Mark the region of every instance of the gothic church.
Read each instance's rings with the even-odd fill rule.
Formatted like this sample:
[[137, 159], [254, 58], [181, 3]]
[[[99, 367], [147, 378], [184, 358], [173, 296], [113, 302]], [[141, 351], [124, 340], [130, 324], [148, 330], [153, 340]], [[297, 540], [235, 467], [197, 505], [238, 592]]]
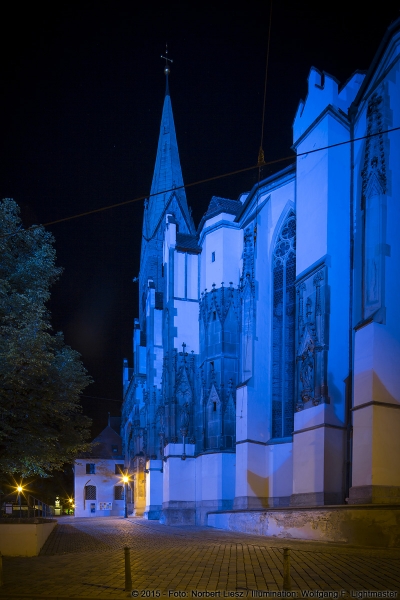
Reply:
[[374, 505], [400, 507], [400, 309], [400, 19], [390, 26], [367, 73], [356, 72], [341, 88], [335, 78], [312, 67], [308, 78], [308, 96], [299, 103], [293, 126], [294, 164], [262, 181], [237, 199], [212, 198], [207, 211], [196, 230], [187, 203], [167, 81], [155, 167], [150, 195], [144, 209], [139, 287], [140, 310], [133, 331], [134, 360], [132, 369], [125, 360], [123, 372], [124, 393], [122, 432], [126, 462], [134, 492], [133, 513], [168, 524], [200, 524], [274, 535], [287, 534], [286, 515], [292, 515], [291, 536], [308, 537], [300, 517], [294, 526], [292, 517], [312, 508], [315, 539], [330, 539], [318, 520], [322, 509], [340, 507], [344, 518], [362, 506], [368, 512]]

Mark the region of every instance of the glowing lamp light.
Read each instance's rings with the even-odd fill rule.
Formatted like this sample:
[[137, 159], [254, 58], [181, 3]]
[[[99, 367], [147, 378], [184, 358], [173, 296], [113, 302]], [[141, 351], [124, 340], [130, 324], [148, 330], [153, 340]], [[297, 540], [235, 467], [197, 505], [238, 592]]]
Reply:
[[16, 486], [16, 490], [18, 494], [19, 513], [19, 517], [20, 519], [22, 515], [21, 512], [22, 507], [21, 506], [21, 492], [22, 494], [24, 487], [20, 484]]
[[124, 484], [124, 518], [127, 518], [128, 514], [127, 509], [127, 493], [129, 478], [127, 474], [126, 474], [122, 476], [122, 480]]

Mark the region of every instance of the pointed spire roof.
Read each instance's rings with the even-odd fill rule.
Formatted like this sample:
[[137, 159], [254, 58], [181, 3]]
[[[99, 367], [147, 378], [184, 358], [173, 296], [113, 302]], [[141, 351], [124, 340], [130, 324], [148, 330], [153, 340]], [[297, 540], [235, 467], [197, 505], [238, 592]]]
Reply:
[[157, 226], [172, 195], [175, 194], [178, 199], [190, 229], [191, 218], [188, 209], [179, 156], [168, 81], [168, 74], [166, 71], [166, 89], [161, 122], [157, 153], [149, 201], [146, 212], [146, 219], [144, 235], [148, 238], [152, 237]]

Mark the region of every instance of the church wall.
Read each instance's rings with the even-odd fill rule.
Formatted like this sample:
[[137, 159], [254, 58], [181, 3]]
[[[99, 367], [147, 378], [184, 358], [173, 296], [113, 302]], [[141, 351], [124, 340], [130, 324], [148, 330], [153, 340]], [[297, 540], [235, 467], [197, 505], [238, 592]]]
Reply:
[[266, 446], [266, 457], [269, 488], [268, 493], [269, 493], [268, 506], [288, 506], [290, 501], [290, 497], [292, 493], [293, 465], [293, 443], [291, 442], [270, 444]]
[[[293, 473], [293, 494], [290, 504], [297, 505], [342, 503], [344, 499], [346, 384], [350, 367], [349, 363], [350, 219], [350, 145], [343, 145], [310, 154], [299, 156], [297, 162], [297, 290], [298, 300], [297, 309], [298, 321], [297, 344], [297, 411], [294, 418]], [[337, 113], [335, 107], [329, 107], [320, 119], [316, 121], [297, 146], [297, 153], [302, 154], [309, 150], [339, 143], [349, 139], [349, 128], [342, 116]], [[312, 424], [317, 417], [318, 423]]]
[[293, 496], [290, 504], [297, 505], [307, 504], [311, 505], [344, 503], [342, 498], [344, 479], [344, 450], [345, 438], [342, 423], [336, 416], [332, 405], [326, 404], [322, 404], [295, 414], [295, 432], [293, 446], [293, 468], [294, 472], [293, 487]]
[[[357, 488], [364, 486], [400, 486], [400, 471], [398, 467], [398, 457], [400, 453], [400, 411], [397, 407], [399, 401], [389, 393], [379, 375], [385, 361], [386, 355], [382, 353], [382, 349], [394, 351], [393, 342], [382, 324], [371, 323], [357, 332], [355, 343], [355, 354], [356, 358], [354, 410], [353, 414], [355, 443], [354, 448], [354, 465], [352, 485]], [[397, 369], [389, 359], [389, 372], [392, 379]]]
[[[354, 136], [359, 137], [367, 133], [382, 133], [364, 141], [354, 143], [355, 165], [354, 173], [355, 255], [353, 320], [355, 325], [354, 344], [353, 464], [352, 481], [350, 492], [350, 503], [400, 503], [400, 475], [396, 458], [400, 452], [400, 373], [398, 367], [400, 360], [400, 323], [398, 317], [398, 300], [400, 296], [400, 242], [398, 232], [400, 217], [399, 197], [400, 191], [400, 175], [398, 167], [400, 155], [400, 132], [384, 133], [389, 129], [400, 126], [400, 64], [393, 51], [393, 45], [389, 45], [378, 69], [383, 78], [373, 77], [358, 107], [354, 125]], [[373, 263], [374, 271], [368, 268]]]
[[199, 334], [198, 313], [199, 311], [198, 302], [191, 302], [176, 300], [174, 300], [174, 305], [176, 313], [174, 317], [174, 325], [176, 333], [173, 347], [181, 351], [183, 342], [187, 345], [185, 351], [188, 352], [194, 351], [195, 355], [199, 353]]
[[[270, 446], [266, 443], [271, 439], [271, 371], [272, 367], [271, 354], [271, 322], [272, 318], [271, 281], [273, 247], [276, 234], [289, 210], [294, 208], [295, 195], [294, 174], [281, 184], [274, 182], [272, 191], [267, 187], [262, 189], [258, 201], [259, 211], [257, 215], [257, 234], [254, 252], [255, 304], [255, 318], [249, 339], [242, 337], [242, 355], [247, 344], [252, 353], [251, 379], [237, 388], [236, 406], [237, 424], [235, 509], [265, 506], [276, 506], [288, 504], [292, 489], [292, 444], [290, 439], [285, 442]], [[254, 221], [246, 225], [252, 237], [255, 225]], [[250, 270], [246, 256], [243, 260], [245, 269]], [[250, 204], [248, 212], [254, 211], [254, 206]], [[242, 365], [246, 364], [246, 357], [242, 356]], [[242, 220], [246, 222], [246, 213]]]
[[186, 254], [187, 260], [187, 298], [194, 300], [199, 300], [199, 255]]
[[[327, 215], [328, 207], [327, 203], [328, 183], [328, 151], [323, 151], [301, 156], [297, 159], [296, 214], [297, 249], [296, 256], [296, 276], [300, 274], [327, 254]], [[297, 149], [298, 154], [316, 148], [328, 146], [328, 132], [325, 122], [324, 127], [313, 130], [310, 135]]]
[[[163, 487], [162, 512], [160, 522], [168, 525], [185, 524], [195, 524], [196, 502], [196, 460], [194, 457], [194, 444], [188, 444], [184, 445], [178, 444], [168, 444], [165, 448], [165, 460], [163, 470]], [[185, 461], [181, 458], [185, 455]]]
[[146, 504], [144, 512], [144, 517], [151, 520], [158, 519], [161, 517], [163, 485], [163, 461], [159, 460], [148, 460], [146, 463], [146, 470], [147, 470], [145, 482], [146, 488]]
[[[400, 190], [400, 172], [398, 167], [400, 156], [400, 133], [396, 131], [383, 135], [383, 152], [386, 176], [386, 191], [381, 202], [383, 232], [382, 239], [377, 239], [377, 252], [385, 256], [381, 271], [383, 315], [373, 315], [373, 321], [382, 324], [384, 332], [384, 345], [388, 350], [379, 366], [383, 380], [387, 382], [389, 394], [400, 401], [400, 371], [393, 367], [399, 356], [400, 332], [400, 322], [398, 318], [398, 299], [400, 295], [400, 279], [398, 275], [400, 266], [400, 241], [399, 237], [400, 205], [398, 201]], [[400, 127], [400, 64], [398, 60], [389, 71], [384, 81], [372, 85], [360, 107], [355, 124], [354, 137], [364, 136], [367, 130], [367, 118], [368, 104], [374, 91], [383, 99], [378, 108], [381, 114], [383, 130]], [[366, 143], [363, 141], [354, 143], [355, 163], [354, 180], [355, 226], [354, 326], [365, 321], [362, 308], [363, 302], [363, 223], [362, 190], [363, 184], [362, 171], [365, 166]]]
[[254, 346], [254, 359], [253, 394], [259, 401], [262, 407], [262, 419], [257, 409], [250, 417], [253, 421], [252, 426], [254, 432], [259, 429], [256, 439], [266, 442], [272, 437], [271, 426], [272, 409], [271, 404], [271, 381], [272, 359], [271, 355], [273, 306], [272, 299], [272, 266], [274, 246], [277, 235], [289, 210], [295, 207], [295, 188], [293, 179], [274, 191], [260, 212], [257, 218], [257, 239], [255, 253], [256, 305], [256, 322]]
[[185, 289], [186, 291], [186, 269], [185, 260], [186, 254], [182, 252], [176, 251], [174, 253], [174, 296], [178, 298], [185, 298], [186, 296]]
[[[257, 239], [255, 258], [255, 276], [257, 284], [256, 303], [256, 324], [254, 348], [254, 390], [248, 390], [263, 406], [260, 414], [264, 416], [262, 438], [270, 444], [265, 447], [265, 471], [266, 475], [265, 506], [287, 506], [292, 492], [292, 439], [287, 439], [285, 444], [278, 440], [276, 444], [272, 438], [272, 356], [271, 351], [272, 341], [273, 297], [273, 255], [276, 238], [289, 211], [295, 209], [295, 192], [294, 179], [292, 178], [272, 192], [269, 200], [261, 210], [258, 218]], [[260, 415], [259, 404], [252, 412], [252, 420]], [[256, 421], [253, 426], [257, 426]]]
[[151, 388], [154, 385], [160, 387], [161, 383], [163, 360], [162, 331], [162, 311], [155, 308], [155, 291], [154, 284], [150, 279], [148, 290], [146, 306], [146, 315], [147, 355], [147, 364], [148, 384]]
[[174, 296], [174, 280], [173, 271], [174, 265], [173, 256], [176, 243], [176, 224], [173, 219], [172, 215], [168, 214], [165, 216], [166, 224], [164, 232], [163, 249], [163, 254], [162, 259], [164, 267], [164, 284], [165, 302], [168, 302], [169, 298]]
[[[374, 63], [375, 73], [355, 74], [340, 92], [336, 79], [313, 68], [310, 72], [307, 100], [300, 103], [294, 123], [294, 146], [297, 153], [296, 169], [288, 167], [243, 196], [243, 215], [215, 214], [217, 205], [238, 214], [232, 203], [214, 199], [196, 239], [185, 200], [172, 199], [150, 243], [143, 245], [140, 294], [142, 330], [135, 333], [135, 386], [146, 378], [142, 402], [139, 389], [132, 392], [127, 364], [124, 373], [124, 392], [126, 396], [126, 434], [131, 464], [137, 464], [136, 497], [142, 509], [139, 483], [146, 477], [146, 511], [166, 524], [207, 524], [207, 512], [291, 506], [303, 507], [346, 502], [353, 503], [400, 502], [400, 368], [400, 320], [397, 313], [400, 294], [400, 168], [400, 132], [384, 133], [388, 127], [400, 127], [400, 64], [394, 47], [400, 48], [400, 32]], [[370, 133], [363, 141], [346, 143]], [[180, 168], [176, 154], [173, 169]], [[146, 351], [146, 370], [141, 350]], [[177, 230], [192, 237], [177, 236]]]
[[235, 225], [225, 222], [227, 226], [224, 228], [224, 221], [219, 218], [218, 228], [203, 231], [202, 240], [201, 268], [200, 281], [200, 291], [211, 290], [214, 283], [219, 288], [222, 281], [226, 287], [231, 282], [236, 286], [239, 282], [239, 263], [242, 250], [241, 233], [236, 224]]
[[234, 452], [228, 453], [215, 452], [200, 455], [196, 459], [196, 524], [203, 525], [207, 525], [207, 513], [214, 510], [226, 510], [232, 508], [235, 489], [235, 472], [236, 456]]
[[[350, 369], [349, 354], [350, 306], [350, 153], [350, 144], [329, 149], [328, 166], [328, 178], [327, 248], [330, 264], [327, 270], [327, 280], [329, 299], [327, 298], [329, 317], [329, 327], [327, 343], [329, 344], [327, 370], [327, 380], [329, 401], [336, 415], [344, 425], [346, 419], [345, 408], [345, 399], [347, 380]], [[329, 144], [335, 144], [349, 139], [350, 135], [348, 127], [338, 123], [333, 117], [329, 117]]]
[[236, 447], [236, 475], [234, 509], [246, 509], [259, 508], [264, 506], [268, 506], [269, 492], [268, 467], [266, 457], [266, 446], [263, 444], [238, 440]]
[[[175, 250], [173, 254], [174, 297], [180, 299], [199, 300], [199, 256], [197, 255]], [[168, 289], [168, 280], [167, 282], [166, 289]], [[167, 265], [170, 260], [167, 259]]]

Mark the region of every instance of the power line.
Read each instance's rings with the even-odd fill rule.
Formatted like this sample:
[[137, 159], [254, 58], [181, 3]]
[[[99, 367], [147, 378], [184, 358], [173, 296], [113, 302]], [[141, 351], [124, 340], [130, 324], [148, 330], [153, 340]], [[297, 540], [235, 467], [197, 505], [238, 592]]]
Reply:
[[[400, 130], [400, 126], [397, 127], [362, 136], [341, 142], [310, 150], [294, 155], [287, 156], [265, 162], [240, 169], [211, 177], [165, 190], [156, 194], [139, 196], [133, 199], [80, 213], [42, 224], [43, 228], [53, 225], [108, 210], [144, 200], [151, 197], [159, 195], [161, 193], [168, 193], [181, 188], [188, 188], [247, 172], [260, 168], [278, 164], [283, 162], [292, 161], [299, 157], [360, 141], [380, 135], [393, 132]], [[16, 235], [16, 232], [8, 234], [3, 234], [0, 238]], [[38, 225], [34, 225], [22, 231], [28, 231], [38, 227]]]
[[42, 224], [44, 227], [96, 213], [126, 205], [146, 199], [164, 193], [172, 192], [177, 189], [193, 187], [199, 185], [253, 170], [262, 167], [270, 166], [276, 164], [293, 160], [298, 157], [305, 156], [317, 152], [348, 144], [395, 131], [400, 130], [400, 126], [398, 127], [362, 136], [334, 144], [300, 153], [295, 156], [292, 155], [269, 161], [261, 164], [254, 165], [219, 175], [196, 181], [185, 185], [179, 186], [165, 190], [156, 194], [140, 196], [133, 199], [103, 207], [68, 217]]

